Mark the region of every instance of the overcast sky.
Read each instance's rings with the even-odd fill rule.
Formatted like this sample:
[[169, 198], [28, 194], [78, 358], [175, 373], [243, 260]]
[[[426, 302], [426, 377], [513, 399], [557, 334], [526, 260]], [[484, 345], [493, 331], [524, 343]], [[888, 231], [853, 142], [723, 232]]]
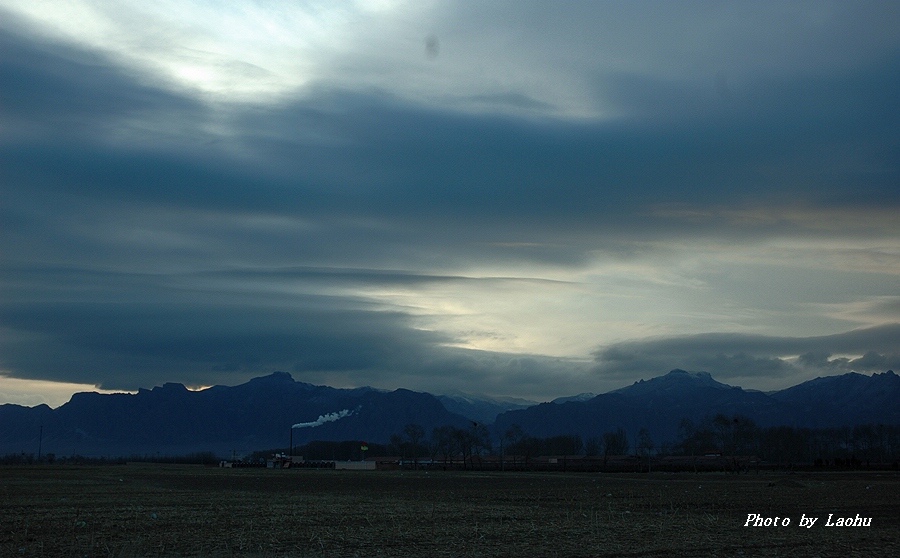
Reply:
[[719, 1], [455, 2], [402, 1], [340, 2], [34, 1], [0, 0], [0, 402], [60, 404], [81, 389], [132, 390], [175, 381], [191, 386], [232, 385], [281, 369], [309, 383], [518, 396], [541, 400], [588, 391], [604, 392], [678, 368], [707, 371], [720, 381], [758, 390], [786, 387], [817, 376], [900, 369], [900, 11], [897, 1], [725, 2]]

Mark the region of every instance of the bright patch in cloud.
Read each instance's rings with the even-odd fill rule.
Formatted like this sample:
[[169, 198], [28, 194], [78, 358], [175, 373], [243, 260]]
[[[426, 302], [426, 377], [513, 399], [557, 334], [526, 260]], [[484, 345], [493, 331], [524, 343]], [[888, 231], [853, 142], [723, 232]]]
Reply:
[[[288, 370], [306, 380], [352, 386], [476, 389], [540, 397], [619, 387], [621, 382], [691, 366], [720, 376], [788, 382], [816, 368], [878, 370], [893, 365], [898, 332], [889, 325], [900, 323], [900, 229], [898, 225], [898, 16], [892, 2], [739, 3], [605, 2], [460, 2], [36, 1], [0, 0], [0, 254], [0, 366], [8, 375], [129, 389], [176, 381], [191, 385], [235, 384], [274, 370]], [[834, 347], [854, 328], [870, 328], [865, 337]], [[583, 364], [594, 354], [603, 355], [592, 375]], [[803, 368], [780, 358], [785, 355], [805, 355]], [[694, 336], [677, 346], [653, 341]]]
[[0, 404], [9, 403], [27, 406], [35, 406], [43, 404], [56, 408], [69, 401], [74, 393], [91, 391], [102, 393], [123, 393], [123, 390], [108, 390], [98, 389], [96, 385], [28, 379], [15, 378], [0, 374]]
[[276, 100], [329, 73], [334, 60], [354, 44], [354, 37], [369, 26], [379, 27], [400, 5], [396, 2], [314, 3], [298, 2], [261, 4], [244, 2], [147, 2], [126, 1], [111, 3], [82, 0], [62, 3], [30, 2], [4, 2], [6, 9], [22, 16], [45, 33], [103, 53], [148, 80], [167, 82], [174, 88], [191, 90], [215, 100], [255, 102]]

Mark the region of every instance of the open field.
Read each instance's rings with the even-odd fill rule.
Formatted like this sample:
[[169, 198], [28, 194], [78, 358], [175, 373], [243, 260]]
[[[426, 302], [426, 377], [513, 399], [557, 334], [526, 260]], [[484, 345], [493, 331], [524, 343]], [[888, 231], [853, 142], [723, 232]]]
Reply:
[[[361, 472], [312, 470], [222, 469], [189, 466], [129, 465], [80, 467], [68, 466], [2, 467], [0, 471], [0, 556], [76, 556], [80, 557], [193, 556], [306, 557], [385, 556], [561, 556], [900, 556], [900, 474], [851, 473], [730, 475], [714, 474], [611, 474], [431, 472]], [[791, 518], [789, 527], [744, 527], [748, 513]], [[824, 527], [828, 515], [872, 517], [871, 527]], [[820, 518], [811, 529], [798, 526], [802, 514]]]

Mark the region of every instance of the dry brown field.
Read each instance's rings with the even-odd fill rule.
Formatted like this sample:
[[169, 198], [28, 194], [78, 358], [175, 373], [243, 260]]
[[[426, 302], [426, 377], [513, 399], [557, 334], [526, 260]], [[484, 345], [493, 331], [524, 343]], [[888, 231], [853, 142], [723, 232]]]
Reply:
[[[900, 477], [897, 473], [721, 474], [679, 474], [513, 473], [223, 469], [195, 466], [123, 465], [115, 466], [62, 466], [0, 467], [0, 557], [164, 557], [187, 556], [307, 557], [398, 556], [436, 557], [551, 556], [567, 557], [724, 556], [900, 556]], [[749, 513], [792, 520], [788, 527], [743, 527]], [[871, 517], [871, 527], [825, 527], [829, 513], [837, 517]], [[812, 529], [798, 526], [801, 515], [820, 517]]]

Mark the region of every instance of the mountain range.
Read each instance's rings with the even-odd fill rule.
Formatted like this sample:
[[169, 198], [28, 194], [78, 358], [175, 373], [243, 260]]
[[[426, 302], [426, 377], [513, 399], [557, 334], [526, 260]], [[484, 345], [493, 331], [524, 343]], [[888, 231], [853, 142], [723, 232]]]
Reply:
[[132, 394], [76, 393], [69, 402], [55, 409], [45, 405], [26, 407], [10, 404], [0, 405], [0, 455], [47, 453], [90, 456], [173, 455], [210, 451], [222, 456], [321, 440], [355, 440], [384, 443], [411, 423], [420, 424], [427, 433], [442, 425], [469, 429], [473, 422], [491, 425], [496, 437], [515, 424], [530, 436], [543, 437], [575, 433], [586, 440], [622, 426], [632, 436], [644, 427], [657, 441], [675, 441], [682, 418], [697, 422], [720, 413], [750, 417], [760, 426], [784, 425], [815, 428], [850, 426], [867, 423], [900, 424], [900, 378], [893, 371], [867, 376], [855, 373], [819, 378], [777, 392], [765, 393], [719, 383], [709, 373], [676, 371], [600, 395], [584, 394], [540, 404], [522, 400], [494, 399], [462, 394], [436, 396], [402, 389], [387, 391], [371, 388], [341, 389], [298, 382], [285, 372], [277, 372], [237, 386], [217, 386], [193, 392], [181, 384], [169, 383]]
[[387, 392], [371, 388], [341, 389], [298, 382], [285, 372], [276, 372], [237, 386], [217, 386], [193, 392], [181, 384], [172, 383], [131, 394], [77, 393], [66, 403], [54, 410], [44, 405], [34, 407], [0, 405], [0, 454], [37, 452], [39, 443], [44, 453], [91, 456], [174, 455], [211, 451], [219, 455], [245, 454], [254, 450], [300, 445], [312, 440], [352, 440], [384, 442], [412, 422], [429, 428], [446, 424], [466, 428], [471, 421], [448, 411], [433, 395], [401, 389]]
[[900, 378], [892, 371], [868, 376], [855, 373], [814, 379], [786, 389], [769, 393], [744, 389], [718, 382], [709, 373], [674, 370], [667, 374], [584, 400], [571, 400], [558, 403], [543, 403], [529, 408], [501, 413], [495, 422], [495, 430], [501, 433], [515, 423], [531, 436], [546, 437], [563, 433], [581, 435], [585, 440], [622, 426], [632, 436], [645, 427], [656, 441], [676, 441], [682, 418], [696, 423], [720, 413], [730, 417], [738, 415], [750, 418], [760, 427], [787, 425], [792, 427], [821, 428], [849, 426], [873, 423], [900, 424]]

